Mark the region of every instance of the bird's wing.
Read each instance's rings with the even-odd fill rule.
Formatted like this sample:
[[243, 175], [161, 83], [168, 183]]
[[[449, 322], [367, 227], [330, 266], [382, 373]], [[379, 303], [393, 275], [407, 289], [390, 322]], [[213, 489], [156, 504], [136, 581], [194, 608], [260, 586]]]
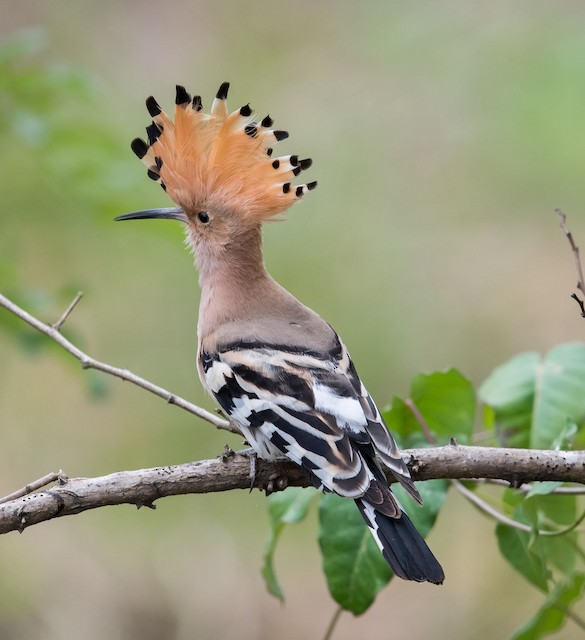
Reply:
[[364, 497], [378, 509], [391, 516], [401, 512], [374, 458], [376, 452], [399, 481], [417, 501], [421, 500], [394, 440], [385, 425], [375, 404], [360, 380], [343, 344], [332, 354], [313, 353], [289, 346], [237, 341], [217, 348], [214, 352], [200, 351], [200, 368], [205, 384], [223, 408], [240, 428], [245, 436], [261, 457], [268, 458], [283, 455], [308, 470], [318, 484], [345, 497]]

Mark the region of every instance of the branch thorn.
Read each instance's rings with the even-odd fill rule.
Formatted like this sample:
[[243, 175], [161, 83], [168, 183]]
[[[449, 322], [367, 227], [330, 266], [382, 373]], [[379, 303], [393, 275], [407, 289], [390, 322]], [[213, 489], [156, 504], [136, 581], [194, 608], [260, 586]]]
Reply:
[[[585, 304], [583, 300], [578, 297], [575, 293], [572, 293], [570, 297], [575, 300], [578, 304], [580, 308], [581, 317], [585, 317]], [[580, 284], [578, 284], [576, 288], [581, 289]]]
[[52, 326], [53, 329], [60, 332], [62, 326], [75, 307], [84, 295], [82, 291], [79, 291], [60, 317]]
[[[560, 220], [560, 225], [568, 240], [574, 257], [578, 280], [576, 287], [581, 293], [585, 294], [585, 282], [580, 257], [579, 249], [575, 242], [571, 232], [566, 223], [566, 214], [557, 207], [556, 212], [559, 216]], [[585, 308], [584, 303], [574, 292], [571, 296], [579, 305], [581, 313], [581, 317], [585, 318]]]

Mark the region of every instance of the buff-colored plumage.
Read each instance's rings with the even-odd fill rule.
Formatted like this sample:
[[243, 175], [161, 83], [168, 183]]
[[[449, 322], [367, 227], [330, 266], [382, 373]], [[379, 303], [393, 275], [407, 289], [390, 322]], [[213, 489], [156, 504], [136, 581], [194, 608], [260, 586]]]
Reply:
[[223, 83], [208, 114], [203, 111], [199, 96], [192, 99], [183, 87], [178, 86], [174, 121], [161, 109], [153, 98], [148, 99], [147, 104], [154, 122], [147, 130], [151, 146], [138, 139], [132, 146], [149, 169], [149, 176], [162, 184], [172, 200], [187, 212], [210, 210], [227, 213], [233, 212], [246, 223], [257, 223], [273, 217], [285, 211], [305, 193], [316, 186], [316, 182], [300, 185], [292, 185], [292, 181], [301, 170], [310, 167], [311, 160], [299, 160], [297, 156], [272, 157], [272, 148], [289, 134], [272, 129], [272, 119], [268, 116], [259, 122], [255, 122], [248, 104], [229, 115], [226, 102], [228, 83]]

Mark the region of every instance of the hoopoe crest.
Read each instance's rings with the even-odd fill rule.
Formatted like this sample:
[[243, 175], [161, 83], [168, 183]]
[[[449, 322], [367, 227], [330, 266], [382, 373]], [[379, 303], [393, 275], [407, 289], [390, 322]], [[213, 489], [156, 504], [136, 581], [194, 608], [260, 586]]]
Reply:
[[219, 88], [208, 115], [203, 111], [201, 96], [191, 97], [183, 86], [177, 85], [174, 123], [151, 96], [145, 102], [154, 122], [147, 127], [148, 143], [138, 138], [132, 141], [132, 149], [148, 168], [148, 176], [159, 183], [173, 201], [179, 205], [188, 216], [203, 211], [213, 211], [237, 217], [240, 224], [248, 222], [254, 224], [267, 220], [285, 211], [308, 191], [316, 188], [317, 182], [293, 185], [292, 181], [303, 170], [311, 167], [312, 159], [300, 159], [296, 154], [273, 158], [273, 147], [288, 136], [288, 132], [272, 129], [273, 121], [268, 115], [258, 122], [248, 104], [229, 114], [227, 104], [229, 83], [225, 82]]

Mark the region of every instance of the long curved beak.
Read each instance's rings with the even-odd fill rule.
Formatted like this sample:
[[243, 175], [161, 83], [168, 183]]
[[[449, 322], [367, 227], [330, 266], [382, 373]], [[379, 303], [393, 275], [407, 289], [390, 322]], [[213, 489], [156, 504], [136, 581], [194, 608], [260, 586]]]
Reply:
[[142, 210], [118, 216], [113, 220], [118, 221], [138, 219], [167, 219], [180, 221], [185, 223], [189, 221], [184, 211], [180, 208], [160, 208], [158, 209]]

